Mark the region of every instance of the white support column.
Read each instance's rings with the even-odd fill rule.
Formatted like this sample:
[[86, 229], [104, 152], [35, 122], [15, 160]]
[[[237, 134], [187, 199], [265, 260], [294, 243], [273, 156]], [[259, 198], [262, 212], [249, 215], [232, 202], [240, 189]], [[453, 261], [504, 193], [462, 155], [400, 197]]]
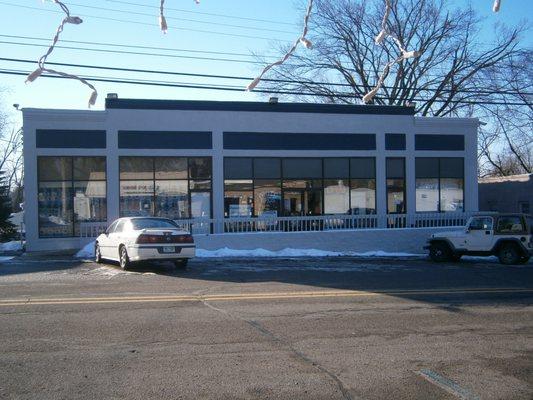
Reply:
[[36, 245], [39, 238], [38, 225], [38, 192], [37, 163], [36, 140], [36, 133], [35, 126], [29, 122], [24, 117], [23, 143], [24, 165], [24, 207], [24, 218], [26, 241], [26, 247], [27, 251], [32, 251], [36, 249]]
[[[386, 166], [385, 143], [385, 132], [378, 132], [376, 135], [376, 204], [376, 211], [378, 215], [384, 215], [387, 213], [386, 192]], [[378, 219], [378, 227], [382, 228], [386, 227], [386, 221], [382, 219]]]
[[118, 144], [118, 130], [108, 128], [107, 133], [107, 158], [106, 162], [107, 174], [107, 220], [108, 224], [119, 217], [120, 191], [119, 187], [120, 183], [119, 178], [119, 167]]
[[[213, 131], [212, 135], [213, 145], [212, 160], [213, 166], [212, 189], [212, 194], [213, 198], [212, 200], [213, 208], [212, 217], [217, 220], [222, 220], [224, 217], [224, 173], [223, 144], [223, 131]], [[215, 224], [215, 231], [212, 233], [220, 233], [221, 227]]]

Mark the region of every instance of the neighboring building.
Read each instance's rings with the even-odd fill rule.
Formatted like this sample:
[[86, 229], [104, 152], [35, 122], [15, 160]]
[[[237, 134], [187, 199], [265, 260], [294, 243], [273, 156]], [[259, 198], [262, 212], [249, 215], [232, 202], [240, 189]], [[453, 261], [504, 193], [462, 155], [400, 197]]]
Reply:
[[153, 215], [176, 219], [209, 218], [221, 221], [227, 218], [292, 216], [296, 217], [328, 214], [371, 215], [459, 212], [477, 210], [477, 119], [415, 117], [412, 107], [280, 103], [143, 100], [108, 98], [105, 111], [24, 109], [25, 213], [27, 249], [40, 250], [77, 247], [88, 226], [109, 222], [120, 216]]
[[529, 214], [533, 213], [533, 174], [522, 174], [503, 177], [492, 177], [479, 179], [479, 210], [484, 211], [513, 212], [517, 212]]

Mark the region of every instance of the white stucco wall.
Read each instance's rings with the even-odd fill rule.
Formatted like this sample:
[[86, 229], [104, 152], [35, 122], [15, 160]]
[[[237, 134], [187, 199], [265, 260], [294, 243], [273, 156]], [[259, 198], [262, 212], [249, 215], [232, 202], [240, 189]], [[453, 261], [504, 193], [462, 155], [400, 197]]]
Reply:
[[[79, 238], [38, 239], [37, 186], [37, 156], [65, 155], [70, 156], [107, 156], [107, 217], [110, 222], [119, 216], [119, 156], [211, 156], [213, 161], [213, 218], [224, 218], [223, 158], [228, 157], [260, 156], [287, 157], [376, 157], [376, 198], [378, 214], [386, 212], [386, 182], [385, 159], [389, 157], [406, 157], [407, 213], [415, 213], [415, 157], [465, 157], [465, 211], [477, 211], [477, 119], [426, 118], [398, 115], [326, 114], [225, 111], [142, 110], [120, 109], [111, 109], [103, 111], [52, 110], [46, 109], [24, 109], [25, 203], [25, 214], [27, 245], [28, 251], [79, 247]], [[223, 150], [223, 135], [225, 131], [304, 133], [369, 133], [376, 134], [377, 149], [372, 151], [295, 151]], [[177, 131], [212, 131], [213, 150], [178, 150], [170, 149], [150, 150], [118, 149], [118, 134], [118, 130]], [[107, 131], [107, 149], [37, 149], [35, 145], [35, 129], [90, 129]], [[465, 151], [414, 151], [414, 134], [465, 134]], [[385, 151], [385, 133], [406, 133], [406, 151]]]

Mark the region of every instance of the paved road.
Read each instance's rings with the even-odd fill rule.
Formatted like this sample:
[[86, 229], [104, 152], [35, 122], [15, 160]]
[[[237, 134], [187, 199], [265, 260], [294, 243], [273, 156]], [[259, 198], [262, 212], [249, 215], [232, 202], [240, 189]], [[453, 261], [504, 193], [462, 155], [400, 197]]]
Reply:
[[371, 260], [346, 258], [312, 259], [201, 260], [192, 262], [188, 271], [173, 271], [170, 266], [143, 267], [133, 272], [122, 272], [115, 266], [105, 266], [58, 257], [20, 257], [0, 263], [0, 399], [73, 399], [120, 398], [135, 399], [431, 399], [532, 399], [533, 391], [533, 265], [505, 268], [493, 262], [470, 260], [456, 264], [434, 265], [423, 259]]

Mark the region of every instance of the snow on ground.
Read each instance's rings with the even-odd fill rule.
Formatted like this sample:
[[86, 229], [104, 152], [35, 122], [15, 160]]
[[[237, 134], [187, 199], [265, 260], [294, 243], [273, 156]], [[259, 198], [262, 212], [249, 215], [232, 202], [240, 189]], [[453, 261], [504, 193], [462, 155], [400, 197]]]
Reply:
[[11, 256], [0, 256], [0, 263], [3, 262], [9, 261], [15, 257]]
[[[272, 251], [260, 248], [248, 250], [241, 250], [226, 248], [214, 250], [196, 249], [196, 256], [200, 258], [245, 258], [268, 257], [281, 257], [285, 258], [302, 257], [331, 257], [346, 256], [369, 257], [417, 257], [425, 255], [398, 252], [372, 251], [359, 253], [355, 252], [339, 252], [311, 249], [298, 249], [288, 248], [277, 251]], [[94, 258], [94, 241], [89, 243], [76, 253], [75, 257], [85, 259]]]
[[23, 247], [22, 243], [19, 241], [10, 241], [8, 242], [0, 243], [0, 252], [13, 251], [20, 251], [24, 248]]
[[216, 250], [211, 250], [197, 249], [196, 256], [204, 258], [225, 258], [232, 257], [245, 258], [268, 257], [282, 257], [286, 258], [299, 257], [330, 257], [347, 256], [370, 257], [413, 257], [424, 256], [420, 254], [403, 253], [399, 252], [372, 251], [357, 253], [359, 252], [339, 252], [314, 249], [300, 249], [286, 248], [282, 250], [274, 251], [259, 248], [250, 250], [241, 250], [231, 249], [226, 247]]

